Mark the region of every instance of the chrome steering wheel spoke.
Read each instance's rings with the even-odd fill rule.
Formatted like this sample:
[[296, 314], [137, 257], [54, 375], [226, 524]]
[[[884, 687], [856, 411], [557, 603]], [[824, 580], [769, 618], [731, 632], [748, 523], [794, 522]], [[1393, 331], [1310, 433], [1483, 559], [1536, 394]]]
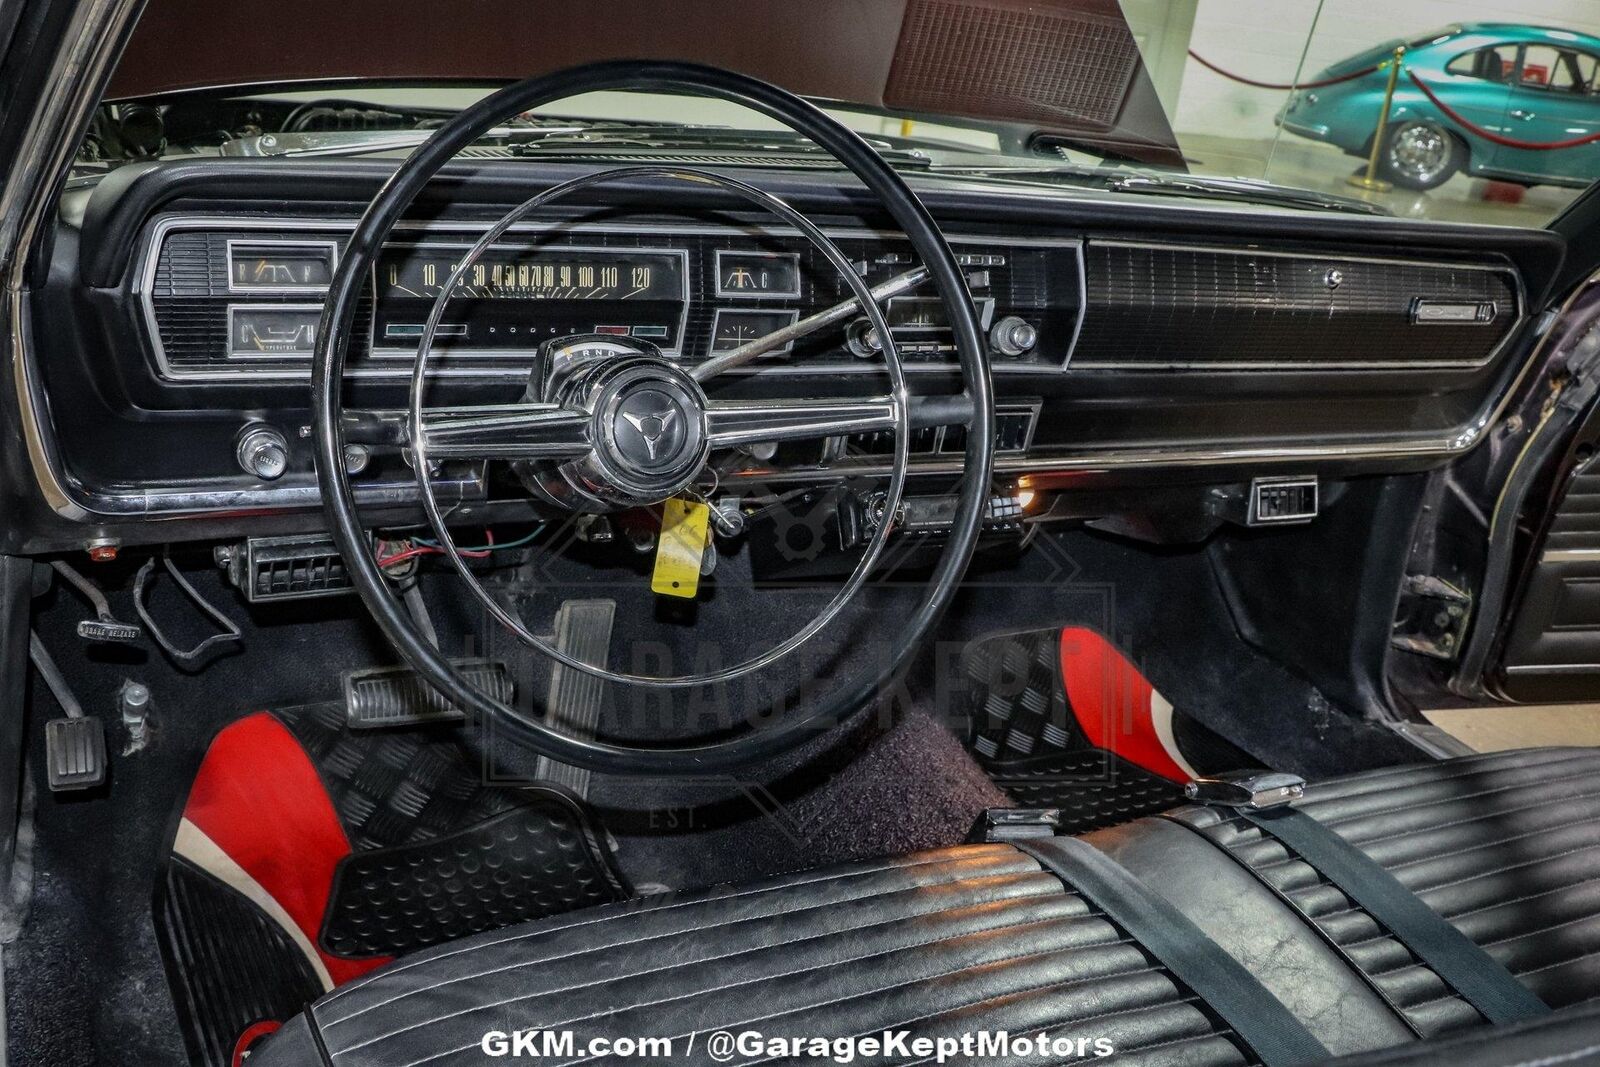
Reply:
[[706, 412], [708, 440], [712, 449], [724, 449], [746, 444], [800, 440], [892, 430], [899, 424], [893, 397], [884, 396], [866, 399], [738, 400], [710, 400]]
[[423, 409], [420, 427], [413, 435], [413, 442], [427, 459], [495, 459], [514, 460], [579, 458], [591, 452], [591, 413], [546, 403], [521, 402], [470, 407]]

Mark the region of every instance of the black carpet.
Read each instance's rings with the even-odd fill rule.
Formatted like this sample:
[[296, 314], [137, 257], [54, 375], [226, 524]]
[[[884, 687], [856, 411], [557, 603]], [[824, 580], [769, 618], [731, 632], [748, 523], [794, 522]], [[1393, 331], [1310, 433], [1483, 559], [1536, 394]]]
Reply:
[[[1042, 537], [1022, 560], [978, 567], [956, 599], [943, 627], [901, 684], [799, 752], [736, 776], [692, 783], [599, 778], [590, 798], [620, 847], [618, 862], [631, 881], [678, 889], [856, 856], [953, 843], [982, 808], [1006, 803], [954, 739], [965, 734], [970, 705], [959, 663], [967, 642], [996, 632], [1082, 623], [1113, 637], [1160, 691], [1202, 723], [1266, 765], [1315, 777], [1418, 758], [1391, 732], [1339, 710], [1308, 681], [1239, 640], [1202, 550], [1158, 551], [1081, 532]], [[147, 651], [86, 646], [72, 632], [88, 608], [60, 589], [39, 602], [38, 630], [90, 712], [105, 718], [112, 763], [109, 784], [97, 793], [62, 798], [41, 788], [42, 723], [60, 713], [42, 690], [30, 699], [28, 756], [38, 782], [33, 907], [17, 941], [5, 947], [6, 1007], [15, 1062], [68, 1067], [98, 1063], [178, 1063], [185, 1057], [155, 941], [150, 903], [169, 824], [211, 736], [243, 713], [333, 699], [341, 672], [394, 659], [353, 598], [328, 599], [249, 612], [202, 560], [192, 566], [200, 587], [245, 627], [245, 651], [188, 675]], [[799, 702], [883, 651], [883, 636], [922, 592], [914, 577], [872, 585], [854, 611], [770, 687], [662, 707], [630, 705], [605, 727], [622, 736], [680, 737], [721, 730], [778, 694]], [[618, 646], [634, 657], [672, 659], [679, 670], [697, 658], [728, 661], [793, 628], [795, 618], [818, 603], [817, 590], [798, 589], [771, 606], [740, 600], [730, 573], [707, 604], [653, 605], [637, 573], [621, 566], [601, 575], [619, 598]], [[153, 692], [157, 728], [145, 752], [120, 755], [126, 736], [115, 720], [115, 693], [126, 677], [144, 682]], [[581, 567], [536, 575], [520, 595], [547, 620]], [[482, 617], [460, 608], [436, 611], [442, 639], [468, 651], [465, 631]], [[116, 614], [133, 618], [126, 591], [135, 560], [94, 574], [108, 581]], [[179, 642], [188, 636], [175, 601], [163, 598]], [[527, 667], [525, 692], [543, 694], [541, 668]], [[440, 605], [455, 593], [442, 581], [429, 599]], [[593, 580], [575, 586], [597, 596]]]

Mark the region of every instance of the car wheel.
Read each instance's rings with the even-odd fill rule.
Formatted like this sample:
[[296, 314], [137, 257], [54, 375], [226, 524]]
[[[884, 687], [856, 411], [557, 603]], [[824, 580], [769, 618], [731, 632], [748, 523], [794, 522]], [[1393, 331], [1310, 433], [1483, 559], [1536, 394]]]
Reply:
[[1466, 163], [1467, 148], [1459, 139], [1434, 122], [1406, 121], [1391, 126], [1386, 132], [1379, 160], [1381, 176], [1399, 187], [1417, 190], [1430, 190], [1443, 184]]

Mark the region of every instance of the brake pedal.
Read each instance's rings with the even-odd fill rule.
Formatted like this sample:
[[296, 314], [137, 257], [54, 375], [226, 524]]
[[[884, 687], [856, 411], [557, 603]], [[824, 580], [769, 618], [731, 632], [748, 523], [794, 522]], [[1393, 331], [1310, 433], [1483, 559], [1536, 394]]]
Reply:
[[55, 662], [36, 633], [30, 633], [30, 660], [63, 712], [64, 717], [46, 721], [45, 728], [47, 785], [53, 793], [95, 788], [106, 780], [107, 758], [103, 723], [98, 718], [87, 716]]
[[[554, 629], [555, 647], [577, 661], [602, 668], [607, 666], [616, 607], [615, 601], [607, 599], [566, 600], [556, 614]], [[606, 682], [592, 675], [557, 663], [553, 666], [546, 704], [548, 718], [571, 736], [586, 739], [595, 737], [606, 697]], [[541, 756], [537, 761], [535, 778], [565, 786], [586, 799], [592, 772]]]
[[[382, 667], [352, 671], [343, 676], [343, 685], [347, 724], [353, 729], [373, 729], [406, 726], [461, 723], [466, 720], [465, 712], [450, 702], [409, 667]], [[509, 669], [500, 661], [481, 659], [453, 660], [456, 670], [479, 692], [502, 703], [510, 703], [514, 696], [514, 685]]]
[[107, 752], [103, 725], [99, 719], [90, 717], [70, 718], [47, 720], [45, 728], [47, 785], [52, 792], [76, 791], [97, 787], [105, 782], [107, 770]]

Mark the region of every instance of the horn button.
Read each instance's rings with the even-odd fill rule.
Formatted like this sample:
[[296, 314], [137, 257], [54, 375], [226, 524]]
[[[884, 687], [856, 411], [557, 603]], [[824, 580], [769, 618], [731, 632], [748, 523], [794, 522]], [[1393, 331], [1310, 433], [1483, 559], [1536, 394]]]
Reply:
[[557, 467], [564, 490], [537, 475], [537, 466], [523, 468], [524, 481], [536, 481], [559, 502], [579, 510], [605, 510], [654, 504], [691, 486], [709, 458], [704, 395], [697, 383], [679, 368], [657, 355], [641, 353], [585, 361], [556, 377], [555, 390], [561, 400], [591, 411], [591, 452], [583, 458]]
[[696, 444], [699, 413], [692, 400], [673, 383], [645, 381], [616, 398], [607, 429], [607, 446], [617, 464], [646, 475], [654, 475], [675, 470]]

